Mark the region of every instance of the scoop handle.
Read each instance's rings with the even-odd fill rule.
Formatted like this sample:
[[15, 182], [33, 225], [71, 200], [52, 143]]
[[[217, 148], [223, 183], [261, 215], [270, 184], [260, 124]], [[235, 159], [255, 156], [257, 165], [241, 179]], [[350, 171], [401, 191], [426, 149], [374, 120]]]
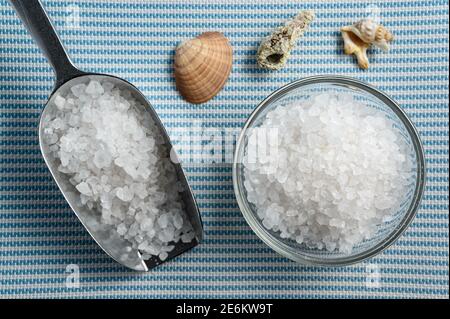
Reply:
[[72, 62], [57, 34], [55, 29], [40, 0], [8, 0], [12, 5], [25, 26], [49, 62], [51, 64], [56, 76], [55, 88], [57, 88], [65, 82], [84, 73], [75, 67]]

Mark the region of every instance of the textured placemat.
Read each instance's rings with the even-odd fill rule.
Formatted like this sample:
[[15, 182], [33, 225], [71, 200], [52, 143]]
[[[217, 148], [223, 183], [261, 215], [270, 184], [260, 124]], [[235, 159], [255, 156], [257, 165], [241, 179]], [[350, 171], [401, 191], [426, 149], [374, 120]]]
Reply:
[[[412, 225], [394, 246], [370, 261], [346, 268], [318, 268], [301, 266], [279, 256], [264, 245], [248, 227], [237, 207], [234, 197], [229, 164], [185, 165], [204, 219], [205, 240], [202, 245], [149, 273], [141, 274], [130, 272], [117, 265], [96, 246], [67, 206], [41, 159], [35, 129], [39, 113], [53, 85], [53, 72], [7, 2], [0, 1], [0, 297], [348, 297], [425, 297], [448, 298], [448, 58], [448, 0], [357, 1], [242, 1], [238, 0], [180, 1], [43, 1], [76, 65], [87, 70], [118, 75], [136, 84], [152, 102], [176, 142], [180, 128], [188, 132], [199, 132], [193, 127], [225, 129], [240, 128], [257, 103], [276, 88], [298, 78], [320, 74], [336, 74], [352, 76], [368, 82], [387, 92], [402, 105], [419, 130], [426, 150], [428, 175], [425, 195], [419, 212]], [[172, 75], [172, 60], [176, 43], [208, 30], [223, 31], [231, 40], [234, 50], [234, 64], [230, 80], [218, 97], [204, 105], [196, 106], [184, 102], [176, 92]], [[315, 9], [317, 18], [295, 51], [287, 67], [276, 73], [263, 72], [254, 65], [257, 43], [274, 27], [304, 8]], [[382, 21], [397, 37], [389, 53], [372, 52], [370, 71], [364, 72], [357, 68], [352, 57], [343, 56], [339, 28], [373, 12], [380, 14]]]

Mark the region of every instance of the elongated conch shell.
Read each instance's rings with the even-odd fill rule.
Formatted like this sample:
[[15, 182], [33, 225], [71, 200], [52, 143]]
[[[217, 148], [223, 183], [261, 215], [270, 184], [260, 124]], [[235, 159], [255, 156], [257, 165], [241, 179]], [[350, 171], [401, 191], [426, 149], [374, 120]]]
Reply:
[[394, 38], [392, 34], [385, 27], [370, 19], [363, 19], [350, 26], [341, 27], [341, 31], [344, 42], [344, 50], [346, 54], [353, 54], [357, 57], [359, 66], [364, 69], [369, 68], [369, 63], [366, 51], [372, 44], [380, 48], [386, 52], [389, 48], [389, 44]]
[[314, 18], [314, 12], [312, 11], [306, 10], [301, 12], [290, 21], [286, 23], [286, 24], [275, 29], [273, 33], [262, 41], [257, 52], [257, 62], [260, 67], [271, 70], [277, 70], [283, 67], [286, 63], [290, 55], [290, 53], [297, 41], [304, 33]]
[[232, 48], [227, 38], [221, 32], [206, 32], [193, 39], [181, 43], [176, 50], [174, 63], [176, 86], [182, 96], [189, 102], [196, 104], [206, 102], [215, 96], [224, 86], [229, 76], [232, 66]]

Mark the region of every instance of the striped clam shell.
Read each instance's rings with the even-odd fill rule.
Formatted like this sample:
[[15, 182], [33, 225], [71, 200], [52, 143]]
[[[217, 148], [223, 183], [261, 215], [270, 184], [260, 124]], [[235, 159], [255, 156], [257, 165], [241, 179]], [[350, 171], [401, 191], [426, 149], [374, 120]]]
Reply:
[[197, 104], [206, 102], [218, 94], [225, 84], [231, 71], [232, 65], [232, 48], [227, 38], [221, 32], [206, 32], [193, 39], [184, 42], [179, 45], [176, 50], [174, 64], [175, 79], [177, 88], [181, 95], [189, 102]]

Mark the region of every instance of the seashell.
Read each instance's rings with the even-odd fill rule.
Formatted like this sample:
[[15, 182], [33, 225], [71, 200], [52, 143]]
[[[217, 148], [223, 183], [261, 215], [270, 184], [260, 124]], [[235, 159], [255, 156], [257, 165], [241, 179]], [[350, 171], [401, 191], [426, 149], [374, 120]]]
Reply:
[[341, 31], [344, 42], [344, 50], [346, 54], [353, 54], [357, 57], [359, 66], [364, 69], [369, 68], [369, 63], [366, 51], [372, 44], [386, 51], [389, 49], [389, 44], [393, 39], [393, 35], [382, 25], [370, 19], [363, 19], [350, 26], [341, 27]]
[[347, 32], [351, 32], [353, 33], [366, 43], [375, 45], [385, 51], [389, 50], [388, 42], [393, 41], [393, 36], [385, 27], [370, 19], [363, 19], [350, 26], [343, 27], [340, 31]]
[[196, 104], [206, 102], [215, 96], [224, 86], [229, 76], [232, 66], [232, 48], [227, 38], [221, 32], [206, 32], [193, 39], [183, 42], [177, 47], [175, 55], [174, 68], [176, 84], [177, 88], [182, 96], [189, 102]]
[[257, 56], [257, 62], [260, 67], [271, 70], [277, 70], [281, 68], [285, 65], [296, 42], [304, 33], [314, 18], [314, 12], [312, 11], [306, 10], [301, 12], [290, 21], [284, 25], [279, 27], [269, 36], [263, 40], [258, 49]]
[[369, 65], [369, 61], [367, 55], [367, 50], [371, 45], [363, 41], [352, 32], [342, 32], [342, 36], [344, 41], [344, 52], [349, 55], [353, 54], [357, 57], [358, 65], [363, 69], [368, 69]]

